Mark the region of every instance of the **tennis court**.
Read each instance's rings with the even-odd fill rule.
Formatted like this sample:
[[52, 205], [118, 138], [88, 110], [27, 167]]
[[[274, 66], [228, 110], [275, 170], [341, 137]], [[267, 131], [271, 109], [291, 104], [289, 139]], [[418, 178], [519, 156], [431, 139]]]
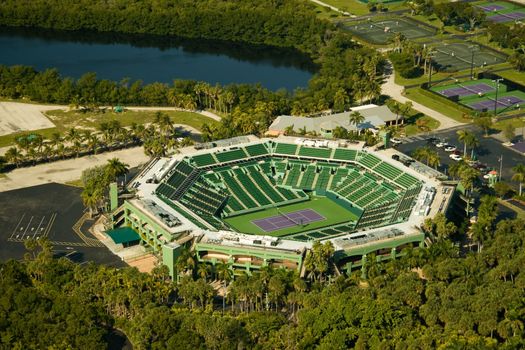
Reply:
[[484, 11], [487, 15], [487, 19], [493, 22], [501, 23], [512, 22], [520, 20], [525, 18], [525, 9], [517, 4], [510, 3], [508, 2], [499, 1], [495, 2], [484, 2], [477, 5], [476, 6]]
[[270, 208], [265, 210], [227, 218], [223, 219], [226, 223], [236, 230], [240, 232], [259, 235], [284, 236], [291, 234], [333, 225], [350, 221], [355, 221], [359, 218], [354, 214], [330, 199], [325, 197], [319, 197], [313, 196], [309, 201], [292, 204], [276, 208]]
[[496, 104], [497, 111], [502, 112], [508, 110], [513, 110], [521, 107], [525, 101], [525, 93], [521, 91], [512, 91], [498, 95], [497, 104], [496, 101], [495, 96], [487, 96], [483, 99], [469, 100], [464, 103], [471, 108], [478, 111], [493, 111]]
[[441, 43], [434, 46], [435, 52], [433, 60], [439, 71], [451, 72], [470, 69], [472, 61], [474, 67], [484, 67], [505, 62], [506, 60], [504, 56], [480, 47], [477, 45], [472, 45], [468, 43]]
[[256, 225], [266, 232], [270, 232], [285, 228], [296, 226], [303, 226], [309, 223], [327, 219], [325, 217], [319, 214], [315, 211], [311, 209], [305, 209], [294, 212], [288, 213], [282, 213], [278, 215], [262, 219], [251, 221]]
[[388, 19], [382, 18], [369, 18], [365, 21], [355, 22], [350, 22], [345, 24], [345, 28], [357, 36], [370, 43], [380, 45], [385, 45], [389, 43], [396, 33], [401, 33], [408, 39], [413, 39], [434, 36], [436, 32], [432, 27], [426, 26], [405, 17], [396, 17], [394, 16]]
[[[477, 96], [493, 93], [496, 91], [496, 83], [489, 79], [482, 79], [478, 80], [461, 82], [458, 81], [452, 84], [436, 86], [432, 87], [431, 90], [449, 98], [457, 95], [459, 100], [465, 99], [474, 96], [479, 97]], [[506, 85], [500, 83], [499, 88], [499, 92], [506, 92], [507, 90]]]

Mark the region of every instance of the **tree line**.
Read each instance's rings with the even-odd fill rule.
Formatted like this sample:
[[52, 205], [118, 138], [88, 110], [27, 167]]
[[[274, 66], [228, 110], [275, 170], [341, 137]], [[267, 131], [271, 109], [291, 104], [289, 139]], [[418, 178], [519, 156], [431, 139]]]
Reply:
[[102, 32], [115, 32], [135, 34], [150, 34], [191, 38], [216, 39], [284, 47], [293, 47], [309, 54], [317, 52], [323, 42], [325, 32], [333, 26], [328, 22], [318, 19], [310, 4], [300, 0], [284, 0], [269, 2], [250, 0], [235, 3], [216, 0], [181, 0], [174, 3], [166, 1], [103, 2], [92, 0], [83, 0], [68, 3], [58, 0], [37, 0], [21, 4], [15, 0], [7, 0], [0, 3], [0, 24], [8, 26], [48, 28], [73, 31], [92, 30]]
[[[494, 200], [490, 197], [484, 197], [479, 208], [479, 221], [468, 229], [460, 229], [440, 215], [422, 226], [434, 243], [427, 248], [406, 248], [398, 260], [378, 263], [373, 254], [367, 256], [365, 280], [359, 270], [346, 277], [333, 268], [331, 244], [316, 243], [306, 259], [306, 275], [301, 279], [296, 273], [281, 269], [263, 268], [258, 274], [234, 276], [227, 263], [218, 263], [215, 268], [197, 262], [189, 251], [184, 251], [175, 266], [181, 276], [178, 283], [171, 281], [166, 267], [158, 266], [149, 275], [132, 268], [119, 269], [93, 264], [78, 265], [64, 258], [53, 259], [51, 247], [46, 241], [27, 241], [28, 253], [23, 261], [0, 262], [0, 310], [3, 316], [0, 325], [0, 343], [6, 348], [105, 348], [110, 331], [115, 327], [123, 330], [137, 349], [205, 348], [210, 349], [287, 349], [306, 348], [339, 349], [356, 348], [413, 349], [446, 348], [472, 349], [521, 348], [525, 345], [523, 292], [524, 288], [525, 221], [518, 219], [496, 222]], [[459, 246], [453, 240], [467, 242]]]

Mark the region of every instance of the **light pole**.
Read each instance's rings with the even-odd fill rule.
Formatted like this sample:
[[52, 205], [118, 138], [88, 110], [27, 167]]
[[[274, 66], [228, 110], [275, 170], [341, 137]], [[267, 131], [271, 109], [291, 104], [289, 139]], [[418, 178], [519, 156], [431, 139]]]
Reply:
[[499, 182], [501, 182], [502, 172], [502, 168], [503, 156], [501, 155], [499, 159], [500, 163], [499, 179]]
[[494, 114], [496, 117], [497, 113], [497, 107], [498, 99], [499, 83], [504, 80], [503, 78], [499, 78], [492, 81], [496, 83], [495, 99], [494, 108]]
[[471, 61], [470, 74], [471, 80], [473, 80], [473, 76], [474, 60], [474, 49], [478, 47], [477, 45], [469, 45], [469, 49], [471, 50]]
[[432, 70], [432, 55], [429, 55], [429, 67], [428, 84], [428, 88], [429, 90], [431, 86]]

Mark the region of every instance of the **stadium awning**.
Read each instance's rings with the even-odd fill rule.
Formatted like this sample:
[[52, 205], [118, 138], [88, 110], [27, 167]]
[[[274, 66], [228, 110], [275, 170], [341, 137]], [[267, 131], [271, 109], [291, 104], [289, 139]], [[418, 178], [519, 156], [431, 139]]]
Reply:
[[131, 228], [129, 227], [122, 227], [115, 229], [106, 231], [106, 232], [111, 239], [117, 244], [126, 244], [131, 242], [135, 242], [140, 240], [140, 237], [138, 233]]

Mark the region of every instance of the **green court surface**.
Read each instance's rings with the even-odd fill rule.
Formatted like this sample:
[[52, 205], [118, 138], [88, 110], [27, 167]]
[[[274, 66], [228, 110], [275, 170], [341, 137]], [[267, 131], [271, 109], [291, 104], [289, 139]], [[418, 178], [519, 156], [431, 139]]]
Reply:
[[270, 232], [266, 232], [251, 222], [254, 220], [262, 219], [280, 215], [276, 208], [270, 208], [265, 210], [238, 216], [222, 219], [230, 226], [240, 232], [251, 234], [276, 236], [278, 237], [333, 225], [345, 222], [358, 220], [357, 216], [328, 198], [324, 197], [313, 197], [308, 201], [279, 207], [279, 211], [283, 213], [289, 213], [305, 209], [311, 209], [315, 211], [326, 218], [324, 220], [313, 222], [307, 225], [290, 227]]
[[382, 17], [372, 17], [365, 21], [352, 22], [348, 22], [344, 24], [345, 29], [357, 36], [370, 43], [380, 45], [385, 45], [389, 43], [396, 33], [401, 33], [408, 39], [414, 39], [435, 36], [436, 30], [431, 27], [421, 24], [408, 18], [392, 16], [388, 18]]
[[465, 42], [466, 43], [446, 43], [430, 44], [435, 50], [433, 61], [438, 71], [442, 71], [451, 72], [465, 70], [471, 68], [472, 62], [474, 68], [484, 67], [505, 62], [506, 61], [505, 57], [485, 48]]

